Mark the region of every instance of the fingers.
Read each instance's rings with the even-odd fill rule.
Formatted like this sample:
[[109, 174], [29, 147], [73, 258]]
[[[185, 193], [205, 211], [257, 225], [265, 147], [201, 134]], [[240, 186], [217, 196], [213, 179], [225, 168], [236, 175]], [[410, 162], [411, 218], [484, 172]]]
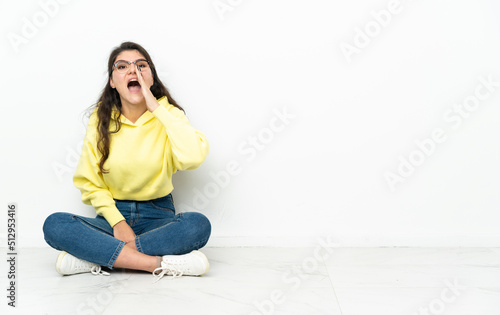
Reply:
[[142, 86], [143, 81], [144, 83], [144, 79], [142, 73], [142, 72], [139, 66], [136, 65], [137, 71], [136, 70], [139, 82], [141, 85]]
[[140, 67], [136, 66], [137, 70], [137, 75], [139, 83], [143, 92], [143, 94], [146, 93], [146, 83], [141, 70]]
[[[148, 110], [152, 111], [159, 106], [154, 95], [153, 94], [150, 89], [151, 85], [146, 82], [146, 78], [144, 77], [142, 72], [140, 68], [136, 66], [137, 68], [136, 72], [139, 83], [141, 86], [141, 90], [144, 97], [146, 101], [146, 105], [148, 109]], [[145, 70], [146, 76], [149, 79], [150, 74], [146, 71]]]

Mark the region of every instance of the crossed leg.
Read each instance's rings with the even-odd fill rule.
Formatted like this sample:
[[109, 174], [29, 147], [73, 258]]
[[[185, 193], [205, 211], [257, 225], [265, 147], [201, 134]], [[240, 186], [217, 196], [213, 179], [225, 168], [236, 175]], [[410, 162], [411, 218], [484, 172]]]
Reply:
[[81, 259], [112, 268], [122, 268], [140, 270], [151, 272], [158, 268], [162, 255], [176, 255], [188, 253], [193, 250], [203, 247], [208, 241], [211, 231], [211, 224], [203, 214], [195, 212], [179, 213], [175, 217], [164, 222], [158, 220], [149, 228], [145, 228], [140, 235], [136, 236], [135, 241], [126, 243], [113, 237], [112, 229], [103, 218], [87, 218], [67, 213], [58, 212], [51, 215], [46, 219], [43, 229], [46, 242], [52, 247], [59, 250], [64, 250]]

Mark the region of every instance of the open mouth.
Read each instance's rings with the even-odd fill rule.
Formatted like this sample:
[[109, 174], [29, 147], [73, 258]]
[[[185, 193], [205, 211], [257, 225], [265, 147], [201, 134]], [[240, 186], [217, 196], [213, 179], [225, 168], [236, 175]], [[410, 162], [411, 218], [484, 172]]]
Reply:
[[132, 79], [132, 80], [128, 82], [127, 87], [128, 88], [130, 92], [135, 93], [139, 92], [141, 90], [141, 86], [139, 82], [135, 79]]

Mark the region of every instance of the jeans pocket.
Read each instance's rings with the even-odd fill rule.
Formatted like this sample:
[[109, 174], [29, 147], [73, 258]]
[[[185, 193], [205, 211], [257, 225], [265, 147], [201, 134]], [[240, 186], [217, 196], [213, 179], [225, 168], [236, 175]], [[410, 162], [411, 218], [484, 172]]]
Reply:
[[157, 199], [151, 200], [149, 202], [152, 207], [158, 210], [166, 211], [170, 211], [174, 213], [175, 215], [175, 208], [173, 203], [173, 199], [171, 194], [168, 195]]

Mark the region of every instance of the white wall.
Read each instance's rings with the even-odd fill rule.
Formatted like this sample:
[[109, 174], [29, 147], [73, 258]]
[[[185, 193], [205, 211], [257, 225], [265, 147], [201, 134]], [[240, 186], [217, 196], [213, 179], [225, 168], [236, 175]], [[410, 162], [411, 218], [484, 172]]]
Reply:
[[[5, 241], [6, 211], [8, 202], [18, 203], [19, 246], [46, 246], [41, 230], [44, 219], [54, 211], [66, 211], [92, 216], [93, 209], [80, 203], [80, 193], [71, 182], [85, 128], [81, 113], [95, 101], [106, 80], [106, 60], [113, 47], [126, 40], [138, 41], [151, 53], [162, 78], [178, 102], [185, 108], [192, 125], [206, 133], [212, 146], [208, 159], [198, 170], [176, 173], [174, 197], [179, 211], [195, 210], [205, 213], [213, 222], [213, 234], [209, 245], [313, 245], [320, 236], [327, 236], [337, 246], [498, 246], [500, 242], [500, 106], [500, 46], [499, 5], [492, 1], [325, 1], [254, 1], [66, 1], [44, 0], [40, 1], [3, 1], [0, 9], [2, 74], [1, 79], [1, 161], [0, 230]], [[385, 178], [389, 172], [399, 181], [391, 186]], [[228, 168], [240, 174], [223, 176]], [[482, 81], [493, 81], [488, 88]]]

